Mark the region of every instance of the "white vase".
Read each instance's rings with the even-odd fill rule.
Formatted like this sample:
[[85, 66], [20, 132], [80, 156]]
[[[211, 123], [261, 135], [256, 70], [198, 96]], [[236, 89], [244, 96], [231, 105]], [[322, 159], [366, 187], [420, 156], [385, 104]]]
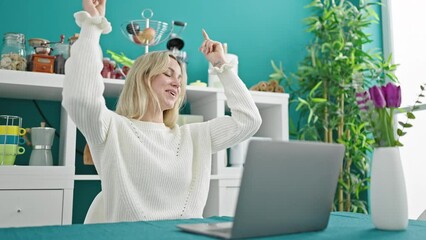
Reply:
[[408, 222], [408, 215], [407, 198], [405, 180], [398, 147], [375, 148], [372, 160], [371, 181], [370, 195], [371, 211], [372, 222], [377, 229], [386, 230], [403, 230], [407, 228]]

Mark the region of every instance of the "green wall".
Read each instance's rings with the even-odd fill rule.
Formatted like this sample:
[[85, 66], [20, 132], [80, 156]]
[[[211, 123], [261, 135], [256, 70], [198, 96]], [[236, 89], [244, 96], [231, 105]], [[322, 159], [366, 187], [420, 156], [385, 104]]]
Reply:
[[[175, 1], [169, 0], [145, 1], [127, 0], [117, 1], [109, 0], [106, 14], [114, 29], [110, 34], [102, 36], [101, 45], [105, 53], [106, 49], [124, 53], [132, 59], [144, 53], [144, 48], [135, 45], [123, 37], [119, 26], [126, 21], [141, 18], [140, 14], [143, 9], [150, 8], [155, 12], [152, 19], [168, 22], [175, 20], [187, 22], [187, 27], [181, 35], [185, 42], [185, 50], [189, 56], [188, 70], [189, 82], [200, 80], [207, 82], [207, 72], [208, 64], [198, 49], [202, 41], [201, 28], [206, 29], [212, 39], [228, 43], [229, 52], [239, 55], [239, 74], [248, 88], [260, 81], [268, 80], [268, 76], [272, 71], [270, 60], [282, 62], [287, 75], [296, 71], [297, 65], [305, 56], [305, 47], [309, 42], [311, 38], [305, 31], [303, 19], [311, 14], [305, 7], [312, 0], [219, 0], [213, 1], [193, 0]], [[0, 1], [0, 34], [7, 32], [20, 32], [25, 34], [27, 38], [44, 38], [54, 42], [59, 39], [60, 34], [65, 34], [66, 38], [79, 31], [72, 16], [74, 12], [81, 10], [81, 1], [77, 0], [60, 1], [55, 0], [26, 1], [22, 0]], [[43, 119], [36, 109], [33, 101], [6, 99], [0, 97], [0, 114], [18, 115], [23, 117], [24, 127], [38, 126]], [[75, 184], [73, 223], [81, 223], [92, 199], [100, 188], [98, 182], [80, 181]], [[60, 102], [36, 101], [40, 106], [41, 110], [53, 127], [59, 130]], [[92, 166], [83, 166], [81, 153], [84, 146], [84, 138], [78, 133], [76, 168], [76, 174], [88, 174], [96, 172]], [[371, 29], [372, 34], [378, 37], [372, 47], [381, 47], [381, 29], [378, 24]], [[27, 148], [27, 153], [17, 159], [17, 164], [27, 164], [30, 152]], [[55, 149], [53, 155], [57, 156], [59, 141], [57, 136], [54, 145]], [[157, 50], [165, 49], [165, 42], [150, 49]], [[112, 109], [115, 103], [115, 99], [109, 99], [108, 104]], [[291, 109], [290, 115], [297, 116]]]
[[[207, 63], [198, 49], [202, 41], [201, 29], [205, 27], [211, 38], [228, 43], [229, 52], [237, 54], [240, 60], [239, 69], [241, 77], [249, 87], [260, 81], [266, 80], [271, 71], [270, 60], [283, 61], [289, 71], [294, 70], [304, 53], [304, 47], [309, 40], [304, 30], [302, 19], [309, 14], [303, 7], [311, 0], [225, 0], [205, 1], [201, 0], [181, 1], [164, 0], [152, 1], [139, 1], [133, 0], [117, 1], [109, 0], [107, 4], [107, 16], [113, 27], [113, 32], [101, 38], [101, 44], [104, 50], [109, 49], [118, 52], [122, 52], [134, 59], [145, 52], [143, 48], [132, 43], [124, 38], [120, 30], [120, 25], [126, 21], [141, 18], [141, 11], [147, 7], [154, 11], [153, 19], [168, 22], [175, 20], [187, 22], [188, 26], [182, 34], [185, 44], [184, 50], [188, 52], [189, 60], [188, 70], [190, 82], [200, 79], [207, 82]], [[60, 34], [64, 34], [68, 37], [79, 30], [74, 21], [72, 14], [81, 9], [81, 1], [77, 0], [67, 1], [44, 0], [36, 1], [13, 0], [15, 1], [0, 1], [0, 33], [11, 31], [24, 33], [29, 38], [41, 37], [53, 41], [58, 40]], [[151, 49], [165, 49], [165, 43]]]

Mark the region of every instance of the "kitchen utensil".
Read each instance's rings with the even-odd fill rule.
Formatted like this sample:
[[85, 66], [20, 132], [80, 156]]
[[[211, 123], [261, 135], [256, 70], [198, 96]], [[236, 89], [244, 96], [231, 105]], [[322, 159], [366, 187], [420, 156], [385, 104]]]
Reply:
[[48, 127], [41, 126], [43, 127], [33, 127], [30, 132], [31, 136], [32, 150], [30, 158], [29, 165], [44, 166], [52, 166], [53, 164], [51, 149], [53, 144], [55, 129]]
[[159, 44], [163, 42], [168, 39], [173, 31], [173, 25], [169, 25], [168, 23], [151, 19], [154, 15], [152, 9], [144, 9], [141, 14], [143, 19], [132, 20], [124, 23], [121, 26], [121, 30], [124, 36], [132, 42], [145, 47], [145, 53], [149, 53], [149, 46], [154, 46]]

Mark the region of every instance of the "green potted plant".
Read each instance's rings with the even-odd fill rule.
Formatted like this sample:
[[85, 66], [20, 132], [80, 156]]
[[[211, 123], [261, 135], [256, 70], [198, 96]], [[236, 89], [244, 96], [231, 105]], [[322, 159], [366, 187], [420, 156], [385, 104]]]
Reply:
[[[297, 130], [299, 139], [345, 144], [346, 148], [344, 163], [341, 171], [335, 203], [335, 210], [368, 213], [367, 204], [363, 195], [368, 188], [369, 154], [372, 150], [373, 139], [368, 134], [367, 123], [361, 119], [356, 101], [355, 78], [359, 77], [368, 78], [377, 72], [392, 77], [395, 66], [388, 61], [383, 62], [380, 53], [366, 50], [365, 45], [373, 41], [366, 32], [366, 28], [380, 19], [371, 6], [379, 4], [361, 1], [355, 5], [349, 1], [341, 0], [314, 0], [307, 7], [313, 10], [314, 14], [306, 19], [308, 30], [313, 36], [312, 42], [307, 48], [307, 56], [299, 66], [295, 77], [297, 84], [292, 86], [290, 94], [299, 114], [299, 122], [303, 122]], [[276, 76], [280, 69], [274, 67]]]

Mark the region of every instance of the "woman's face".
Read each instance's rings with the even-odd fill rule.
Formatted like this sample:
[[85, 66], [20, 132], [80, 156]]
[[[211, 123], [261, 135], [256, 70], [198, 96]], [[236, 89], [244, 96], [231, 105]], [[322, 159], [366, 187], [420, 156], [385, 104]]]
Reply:
[[154, 92], [157, 96], [162, 112], [163, 111], [173, 108], [179, 97], [181, 89], [182, 74], [180, 66], [176, 60], [172, 58], [170, 58], [168, 69], [163, 73], [153, 78], [151, 85]]

